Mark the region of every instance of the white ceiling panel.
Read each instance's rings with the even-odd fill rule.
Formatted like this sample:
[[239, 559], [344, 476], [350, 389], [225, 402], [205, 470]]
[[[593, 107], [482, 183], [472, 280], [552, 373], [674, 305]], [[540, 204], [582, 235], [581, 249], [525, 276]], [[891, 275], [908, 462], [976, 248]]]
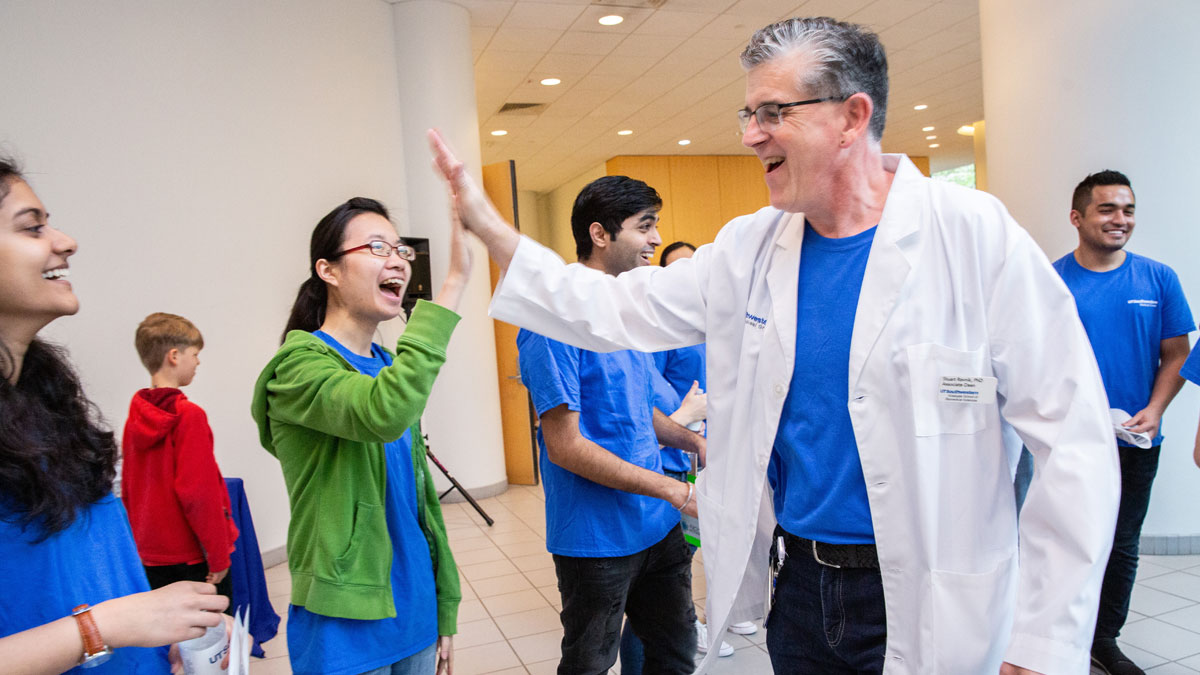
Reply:
[[854, 13], [873, 2], [873, 0], [809, 0], [794, 10], [794, 16], [828, 16], [841, 20], [845, 20]]
[[[534, 68], [535, 73], [544, 77], [557, 77], [563, 80], [565, 84], [571, 84], [570, 80], [577, 80], [582, 76], [592, 71], [603, 58], [601, 55], [550, 53], [540, 60]], [[573, 78], [569, 76], [577, 76]]]
[[736, 4], [736, 0], [668, 0], [668, 4], [674, 9], [682, 9], [686, 8], [689, 11], [720, 13], [726, 11]]
[[628, 83], [628, 76], [625, 74], [617, 74], [607, 75], [594, 72], [584, 77], [571, 89], [581, 91], [589, 91], [594, 93], [607, 95], [614, 94], [622, 88]]
[[581, 118], [590, 112], [598, 104], [598, 99], [594, 96], [587, 96], [568, 91], [568, 94], [546, 108], [542, 114], [547, 116]]
[[886, 29], [917, 14], [935, 4], [938, 0], [877, 0], [850, 15], [849, 20], [869, 27], [878, 32]]
[[531, 28], [544, 28], [564, 30], [570, 27], [580, 16], [584, 11], [584, 6], [569, 4], [554, 4], [542, 2], [519, 2], [513, 7], [504, 20], [502, 25], [506, 27]]
[[670, 36], [633, 34], [626, 37], [611, 53], [618, 56], [632, 56], [652, 58], [660, 58], [664, 57], [685, 41], [683, 36]]
[[588, 75], [615, 76], [621, 77], [624, 82], [628, 83], [632, 74], [642, 74], [661, 60], [655, 57], [608, 55]]
[[[584, 10], [570, 27], [571, 31], [600, 31], [615, 34], [628, 34], [634, 31], [648, 18], [653, 14], [654, 10], [639, 8], [628, 8], [606, 7], [591, 5]], [[614, 14], [624, 17], [624, 21], [618, 24], [610, 26], [601, 25], [598, 20], [602, 17]]]
[[[681, 11], [674, 11], [675, 5], [671, 5], [673, 9], [656, 11], [641, 24], [634, 32], [640, 34], [688, 37], [693, 35], [713, 19], [712, 13]], [[678, 9], [686, 9], [684, 6]]]
[[560, 40], [553, 47], [552, 52], [575, 54], [592, 54], [605, 55], [610, 53], [624, 38], [624, 34], [614, 33], [603, 33], [587, 31], [571, 31], [562, 35]]
[[544, 52], [549, 50], [559, 39], [562, 35], [562, 31], [555, 29], [529, 28], [516, 28], [502, 25], [493, 36], [489, 44], [489, 49], [508, 51], [535, 51]]
[[940, 2], [888, 28], [880, 34], [880, 38], [888, 49], [902, 48], [919, 41], [932, 34], [936, 34], [946, 31], [957, 24], [969, 20], [978, 21], [978, 12], [975, 4]]
[[538, 63], [544, 58], [544, 53], [537, 51], [505, 51], [488, 48], [475, 63], [475, 74], [508, 73], [518, 73], [524, 76]]
[[736, 40], [744, 45], [757, 30], [775, 21], [776, 17], [774, 14], [759, 14], [755, 15], [733, 14], [719, 14], [695, 34], [700, 37]]
[[796, 16], [795, 12], [803, 3], [799, 1], [790, 2], [778, 0], [740, 0], [724, 12], [728, 14], [741, 15], [764, 15], [770, 17], [772, 21]]
[[551, 103], [563, 97], [568, 90], [561, 86], [542, 86], [537, 79], [530, 79], [513, 89], [509, 96], [511, 102], [546, 103]]
[[977, 17], [971, 17], [953, 25], [951, 28], [932, 33], [926, 37], [905, 47], [905, 49], [924, 54], [930, 58], [941, 58], [949, 51], [965, 44], [979, 45], [979, 29]]
[[[791, 15], [829, 15], [866, 24], [880, 31], [892, 65], [892, 96], [885, 147], [929, 155], [934, 166], [960, 161], [971, 145], [970, 138], [950, 136], [959, 124], [969, 124], [982, 115], [977, 0], [668, 0], [664, 9], [630, 9], [596, 5], [584, 0], [462, 0], [471, 11], [477, 75], [477, 103], [484, 132], [507, 123], [508, 137], [484, 137], [484, 161], [520, 158], [518, 170], [523, 189], [549, 190], [616, 154], [744, 154], [733, 112], [744, 103], [744, 75], [737, 58], [749, 35], [764, 24]], [[493, 114], [506, 102], [547, 102], [545, 109], [515, 116]], [[921, 128], [935, 119], [941, 148], [929, 149]], [[625, 14], [626, 22], [613, 27], [601, 27], [595, 20], [608, 13]], [[543, 87], [536, 82], [550, 75], [564, 80], [558, 87]], [[927, 103], [931, 109], [919, 113], [911, 109], [915, 102]], [[693, 138], [690, 147], [675, 144], [684, 134]], [[619, 128], [634, 129], [632, 136], [616, 137]]]

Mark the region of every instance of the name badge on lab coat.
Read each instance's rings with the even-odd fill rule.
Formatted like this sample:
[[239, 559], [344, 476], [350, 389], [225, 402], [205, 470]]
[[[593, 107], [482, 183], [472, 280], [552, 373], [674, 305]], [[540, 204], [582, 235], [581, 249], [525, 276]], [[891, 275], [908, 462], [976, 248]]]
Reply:
[[942, 376], [938, 393], [939, 401], [948, 402], [982, 404], [994, 404], [996, 399], [997, 378], [993, 377], [969, 376]]

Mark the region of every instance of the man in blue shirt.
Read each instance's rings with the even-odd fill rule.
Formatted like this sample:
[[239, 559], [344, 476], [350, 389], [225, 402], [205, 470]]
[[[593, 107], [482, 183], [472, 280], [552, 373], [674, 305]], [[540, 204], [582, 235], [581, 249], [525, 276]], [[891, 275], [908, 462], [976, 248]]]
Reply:
[[1079, 247], [1053, 264], [1075, 297], [1079, 314], [1094, 350], [1111, 406], [1131, 417], [1122, 425], [1149, 438], [1151, 447], [1139, 449], [1126, 440], [1118, 440], [1122, 490], [1113, 546], [1102, 585], [1098, 619], [1092, 646], [1092, 663], [1110, 675], [1139, 675], [1144, 672], [1122, 653], [1115, 640], [1126, 620], [1137, 567], [1140, 532], [1148, 507], [1152, 482], [1157, 471], [1161, 440], [1160, 425], [1163, 412], [1185, 382], [1178, 373], [1189, 352], [1188, 333], [1196, 327], [1176, 274], [1166, 265], [1124, 250], [1135, 226], [1135, 199], [1128, 177], [1111, 170], [1089, 175], [1075, 188], [1069, 220], [1078, 229]]
[[[588, 352], [522, 329], [518, 336], [520, 372], [540, 418], [538, 438], [546, 503], [547, 548], [553, 555], [563, 605], [560, 617], [564, 631], [559, 673], [604, 674], [616, 662], [622, 618], [626, 614], [634, 631], [646, 646], [644, 673], [692, 674], [696, 649], [689, 554], [680, 526], [680, 512], [697, 514], [692, 485], [664, 476], [659, 444], [704, 454], [705, 441], [653, 408], [652, 357], [644, 352]], [[622, 176], [607, 176], [587, 185], [576, 199], [571, 219], [579, 263], [615, 276], [649, 263], [660, 241], [656, 226], [662, 198], [645, 183]]]

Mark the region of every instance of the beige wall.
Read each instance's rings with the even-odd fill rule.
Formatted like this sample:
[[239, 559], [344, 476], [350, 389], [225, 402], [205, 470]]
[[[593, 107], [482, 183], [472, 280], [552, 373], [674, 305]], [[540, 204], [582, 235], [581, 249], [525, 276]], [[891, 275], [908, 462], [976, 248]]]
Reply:
[[722, 226], [735, 217], [753, 212], [769, 204], [769, 193], [764, 181], [761, 163], [754, 156], [617, 156], [605, 163], [608, 175], [625, 175], [642, 180], [658, 191], [664, 201], [659, 228], [664, 245], [681, 239], [698, 246], [712, 241]]
[[[574, 239], [570, 227], [570, 215], [575, 198], [585, 185], [607, 174], [604, 165], [598, 165], [548, 193], [540, 193], [538, 200], [540, 218], [535, 231], [524, 230], [531, 237], [555, 251], [568, 263], [576, 260]], [[517, 166], [518, 183], [520, 179], [520, 167]]]
[[0, 108], [0, 149], [23, 157], [32, 185], [52, 213], [52, 223], [77, 238], [80, 252], [71, 259], [73, 285], [83, 307], [77, 316], [55, 321], [44, 333], [67, 346], [89, 392], [111, 427], [121, 432], [132, 392], [149, 384], [132, 346], [136, 323], [153, 311], [171, 311], [192, 318], [206, 337], [198, 376], [185, 393], [207, 411], [224, 475], [244, 477], [262, 549], [284, 546], [289, 507], [278, 462], [261, 448], [248, 410], [255, 377], [275, 350], [296, 288], [307, 275], [308, 237], [319, 217], [354, 194], [378, 197], [390, 207], [402, 234], [408, 230], [390, 7], [379, 0], [276, 0], [201, 3], [61, 0], [56, 2], [0, 2], [0, 61], [6, 64]]

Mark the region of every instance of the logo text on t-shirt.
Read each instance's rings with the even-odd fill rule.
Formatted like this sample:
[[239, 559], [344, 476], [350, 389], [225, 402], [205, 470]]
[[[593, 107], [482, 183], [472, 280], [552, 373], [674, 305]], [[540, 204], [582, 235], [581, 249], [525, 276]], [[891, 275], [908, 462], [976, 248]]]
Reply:
[[1127, 301], [1127, 304], [1134, 304], [1143, 307], [1153, 308], [1158, 306], [1158, 301], [1151, 299], [1131, 299]]

